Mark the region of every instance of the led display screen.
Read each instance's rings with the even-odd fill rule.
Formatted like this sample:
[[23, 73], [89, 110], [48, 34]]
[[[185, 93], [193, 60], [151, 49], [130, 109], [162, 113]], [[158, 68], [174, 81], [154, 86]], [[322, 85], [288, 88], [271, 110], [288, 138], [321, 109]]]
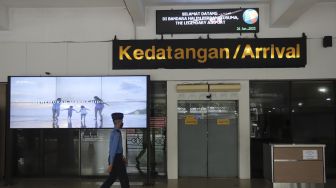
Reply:
[[194, 33], [255, 33], [259, 32], [259, 8], [236, 8], [234, 9], [199, 9], [177, 10], [156, 10], [156, 34], [171, 34]]
[[148, 115], [148, 88], [149, 76], [104, 76], [102, 77], [9, 77], [10, 89], [10, 128], [18, 129], [27, 128], [114, 128], [111, 118], [111, 113], [118, 112], [124, 113], [124, 128], [146, 128]]

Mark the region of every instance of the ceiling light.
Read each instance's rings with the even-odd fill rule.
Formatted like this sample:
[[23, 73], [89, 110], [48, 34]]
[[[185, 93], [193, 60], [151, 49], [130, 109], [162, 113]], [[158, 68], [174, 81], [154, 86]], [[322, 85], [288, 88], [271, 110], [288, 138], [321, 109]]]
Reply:
[[331, 98], [326, 98], [327, 101], [331, 101]]
[[299, 101], [298, 106], [302, 106], [303, 104], [304, 103], [300, 102]]
[[326, 93], [327, 92], [327, 88], [323, 87], [319, 87], [321, 88], [318, 88], [318, 91], [322, 93]]

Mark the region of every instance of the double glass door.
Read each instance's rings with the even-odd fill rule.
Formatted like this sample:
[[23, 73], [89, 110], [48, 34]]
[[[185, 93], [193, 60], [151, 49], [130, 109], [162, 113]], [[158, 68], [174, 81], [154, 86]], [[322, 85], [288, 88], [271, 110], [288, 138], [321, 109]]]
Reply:
[[179, 160], [179, 177], [238, 177], [238, 144], [237, 140], [238, 122], [238, 108], [237, 101], [178, 101], [178, 134], [179, 146], [178, 150]]

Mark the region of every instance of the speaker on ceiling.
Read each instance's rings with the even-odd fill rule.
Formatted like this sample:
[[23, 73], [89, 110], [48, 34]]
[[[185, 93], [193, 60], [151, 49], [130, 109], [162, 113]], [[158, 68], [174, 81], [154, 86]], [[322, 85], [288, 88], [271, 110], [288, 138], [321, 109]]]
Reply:
[[332, 36], [324, 36], [323, 39], [323, 46], [324, 48], [331, 47], [332, 47]]

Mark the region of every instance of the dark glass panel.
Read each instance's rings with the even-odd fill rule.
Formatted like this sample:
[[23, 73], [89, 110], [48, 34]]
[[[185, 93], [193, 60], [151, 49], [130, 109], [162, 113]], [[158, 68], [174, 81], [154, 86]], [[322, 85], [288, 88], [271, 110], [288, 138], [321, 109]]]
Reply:
[[109, 140], [111, 129], [82, 129], [81, 132], [81, 174], [83, 176], [103, 176], [108, 175], [106, 171], [108, 162], [107, 163], [108, 156], [109, 144]]
[[61, 176], [66, 175], [79, 176], [79, 129], [48, 129], [44, 131], [44, 148], [43, 146], [44, 154], [44, 170], [46, 176]]
[[289, 96], [289, 81], [254, 81], [250, 83], [250, 121], [251, 141], [250, 145], [251, 149], [251, 178], [263, 178], [263, 143], [276, 142], [291, 142], [291, 137], [289, 129], [289, 107], [290, 103]]
[[335, 139], [335, 120], [336, 116], [335, 93], [335, 81], [325, 80], [320, 81], [316, 80], [306, 80], [302, 81], [250, 81], [251, 136], [251, 177], [262, 177], [262, 143], [296, 143], [319, 144], [326, 144], [326, 169], [327, 177], [336, 177], [335, 150], [336, 152]]
[[250, 93], [250, 100], [251, 134], [251, 138], [262, 139], [268, 139], [273, 142], [291, 142], [291, 137], [289, 127], [289, 99], [289, 82], [285, 81], [277, 81], [273, 82], [269, 81], [257, 81], [251, 82]]
[[335, 149], [335, 108], [334, 97], [335, 95], [333, 81], [292, 81], [292, 105], [291, 110], [292, 124], [291, 128], [292, 132], [293, 140], [296, 143], [326, 144], [326, 168], [327, 176], [332, 176], [336, 175]]
[[41, 162], [43, 159], [40, 154], [40, 130], [13, 130], [14, 134], [15, 144], [14, 156], [13, 156], [15, 160], [14, 163], [16, 168], [14, 168], [14, 174], [18, 176], [25, 176], [23, 177], [32, 176], [40, 176], [42, 173], [42, 166]]
[[[166, 158], [167, 154], [166, 147], [166, 143], [167, 111], [167, 81], [152, 81], [151, 84], [151, 102], [150, 109], [151, 113], [150, 124], [150, 132], [149, 139], [145, 138], [146, 134], [142, 135], [146, 145], [146, 140], [150, 140], [150, 154], [149, 158], [150, 162], [149, 161], [150, 172], [152, 175], [152, 177], [166, 177], [167, 173], [167, 169], [166, 164], [167, 160]], [[144, 147], [138, 155], [144, 152]], [[145, 159], [145, 156], [142, 156], [142, 159]]]

